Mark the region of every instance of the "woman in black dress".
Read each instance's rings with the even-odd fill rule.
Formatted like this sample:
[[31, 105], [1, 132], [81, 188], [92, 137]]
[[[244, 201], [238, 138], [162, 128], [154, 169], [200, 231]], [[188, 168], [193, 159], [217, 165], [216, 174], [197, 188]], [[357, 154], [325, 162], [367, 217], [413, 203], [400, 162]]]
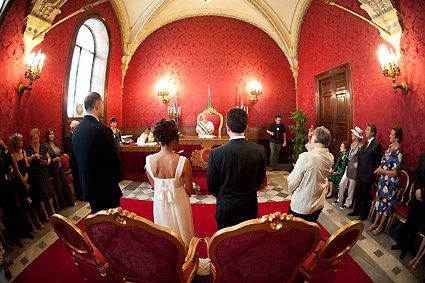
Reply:
[[26, 152], [30, 166], [29, 167], [29, 174], [30, 184], [33, 188], [34, 194], [34, 198], [39, 201], [42, 213], [43, 213], [46, 220], [49, 220], [49, 215], [46, 210], [45, 203], [46, 200], [53, 215], [55, 212], [53, 205], [53, 198], [55, 195], [51, 189], [49, 185], [49, 175], [47, 167], [50, 163], [50, 159], [47, 148], [45, 145], [40, 144], [40, 132], [37, 128], [33, 128], [30, 133], [31, 139], [31, 145], [27, 148]]
[[28, 175], [28, 169], [29, 165], [27, 159], [26, 153], [22, 148], [23, 144], [22, 135], [18, 133], [15, 133], [10, 136], [10, 141], [12, 152], [11, 156], [14, 175], [15, 186], [17, 191], [18, 198], [20, 206], [25, 217], [33, 232], [34, 233], [36, 229], [36, 226], [42, 230], [43, 226], [40, 221], [37, 213], [35, 212], [33, 200], [33, 195], [31, 187], [29, 184]]
[[75, 204], [72, 198], [72, 194], [70, 189], [66, 180], [65, 172], [63, 168], [61, 160], [63, 153], [55, 141], [55, 134], [53, 129], [48, 128], [45, 134], [46, 145], [48, 152], [51, 161], [48, 167], [50, 175], [53, 179], [54, 186], [55, 192], [57, 196], [59, 208], [64, 208], [67, 206], [74, 206]]

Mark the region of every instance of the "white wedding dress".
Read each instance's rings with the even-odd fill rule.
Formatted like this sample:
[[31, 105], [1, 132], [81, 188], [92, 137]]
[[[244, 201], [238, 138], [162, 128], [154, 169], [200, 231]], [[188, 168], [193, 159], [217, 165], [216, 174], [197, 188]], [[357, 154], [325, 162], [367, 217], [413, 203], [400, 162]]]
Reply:
[[153, 207], [154, 221], [155, 223], [169, 228], [173, 230], [181, 237], [184, 242], [186, 247], [189, 246], [190, 241], [194, 235], [194, 230], [192, 212], [189, 198], [183, 185], [178, 187], [174, 187], [175, 180], [181, 178], [186, 157], [180, 156], [175, 172], [174, 178], [166, 179], [161, 179], [154, 176], [151, 167], [150, 160], [153, 155], [146, 156], [146, 169], [154, 181], [154, 202]]

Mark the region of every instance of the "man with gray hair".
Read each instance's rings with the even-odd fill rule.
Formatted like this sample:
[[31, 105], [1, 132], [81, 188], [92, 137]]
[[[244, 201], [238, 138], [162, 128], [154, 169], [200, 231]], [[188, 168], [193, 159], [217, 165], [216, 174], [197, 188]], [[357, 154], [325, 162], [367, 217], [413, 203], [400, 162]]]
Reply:
[[324, 206], [326, 190], [328, 183], [327, 177], [331, 171], [335, 159], [328, 149], [331, 139], [331, 135], [329, 130], [323, 126], [317, 128], [308, 135], [310, 140], [306, 147], [308, 151], [300, 154], [293, 170], [288, 177], [288, 190], [292, 196], [289, 212], [287, 213], [311, 222], [316, 222]]

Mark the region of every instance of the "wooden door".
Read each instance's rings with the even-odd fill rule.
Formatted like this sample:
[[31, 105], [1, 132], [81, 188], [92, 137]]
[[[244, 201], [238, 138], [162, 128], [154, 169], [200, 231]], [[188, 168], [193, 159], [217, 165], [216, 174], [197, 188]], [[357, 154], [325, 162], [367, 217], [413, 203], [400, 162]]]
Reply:
[[332, 69], [316, 76], [316, 118], [317, 126], [323, 125], [330, 130], [332, 137], [330, 148], [331, 153], [335, 155], [335, 160], [339, 155], [341, 150], [339, 150], [341, 142], [345, 140], [349, 142], [351, 141], [352, 116], [352, 104], [351, 77], [349, 65], [348, 63]]

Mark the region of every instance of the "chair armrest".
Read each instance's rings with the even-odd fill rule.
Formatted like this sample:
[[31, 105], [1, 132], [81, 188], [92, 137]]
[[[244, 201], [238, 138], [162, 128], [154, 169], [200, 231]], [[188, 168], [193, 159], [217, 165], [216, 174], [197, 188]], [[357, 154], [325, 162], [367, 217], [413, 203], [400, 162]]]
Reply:
[[185, 270], [192, 262], [196, 254], [196, 249], [201, 239], [197, 237], [193, 237], [190, 242], [187, 254], [185, 258], [185, 262], [183, 265], [183, 270]]

